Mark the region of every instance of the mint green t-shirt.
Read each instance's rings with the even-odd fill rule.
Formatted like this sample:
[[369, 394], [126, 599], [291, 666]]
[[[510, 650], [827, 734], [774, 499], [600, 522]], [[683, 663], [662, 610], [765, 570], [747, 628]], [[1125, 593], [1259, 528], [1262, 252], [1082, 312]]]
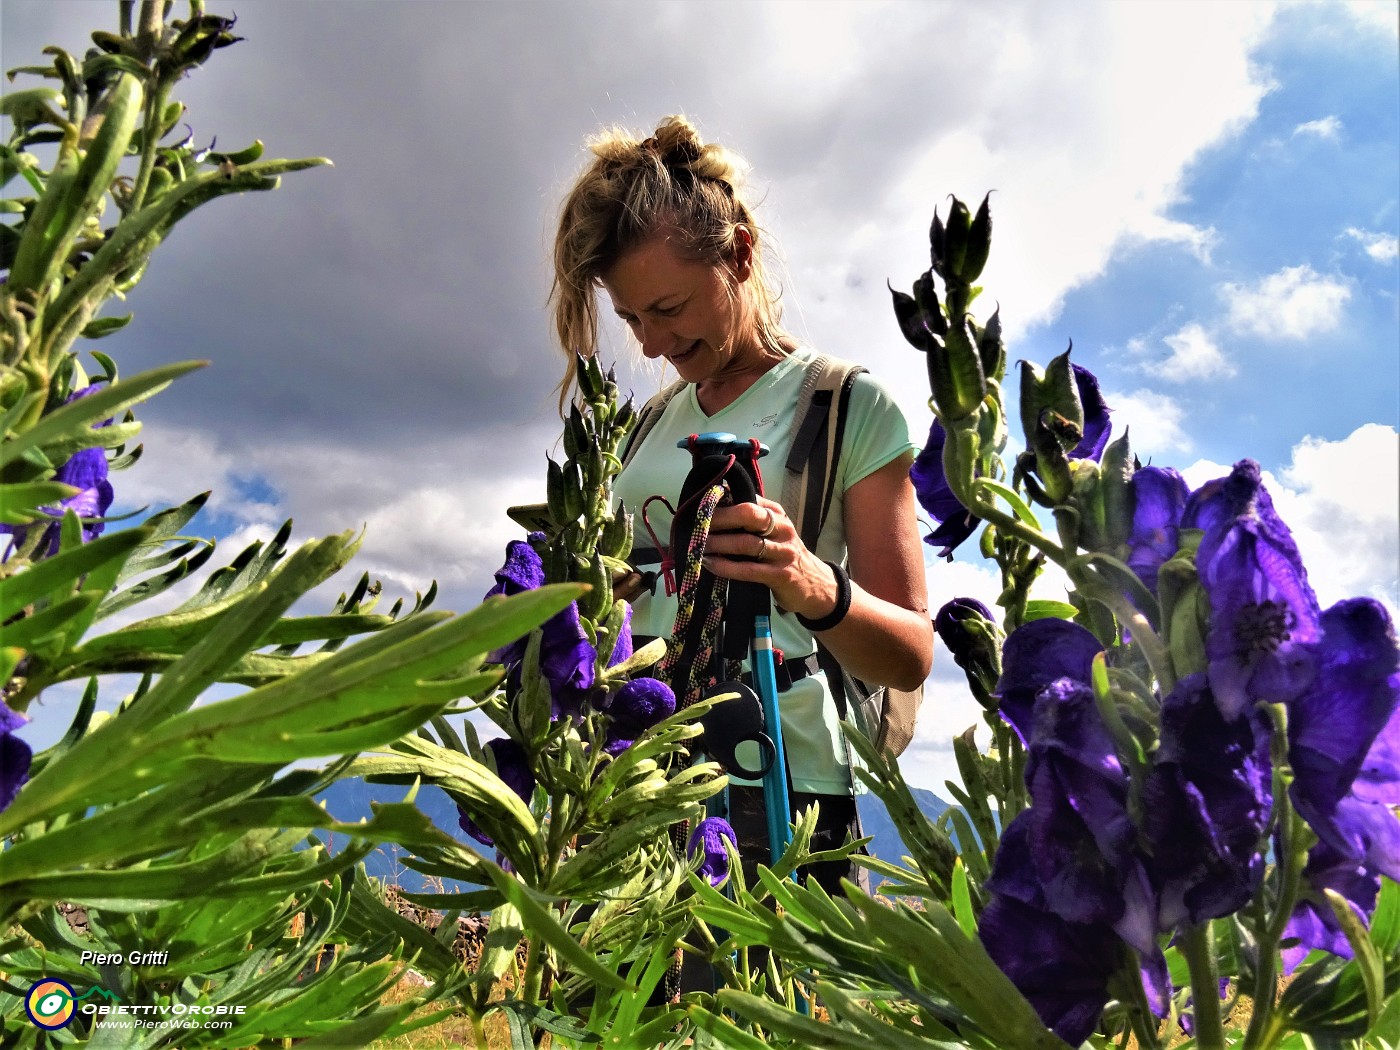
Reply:
[[[768, 499], [780, 500], [785, 462], [800, 420], [792, 418], [807, 366], [818, 356], [814, 350], [801, 347], [762, 376], [732, 403], [711, 416], [701, 411], [693, 383], [674, 396], [661, 417], [615, 482], [614, 493], [635, 516], [635, 546], [653, 545], [642, 520], [643, 503], [653, 495], [663, 495], [673, 506], [690, 466], [690, 455], [676, 443], [694, 432], [727, 431], [741, 439], [756, 438], [771, 451], [759, 461]], [[919, 450], [903, 414], [885, 386], [867, 373], [857, 376], [851, 392], [830, 510], [814, 552], [824, 560], [843, 562], [846, 552], [845, 493], [855, 484], [903, 454]], [[836, 708], [823, 673], [801, 679], [780, 696], [784, 742], [794, 791], [830, 794], [850, 793], [851, 781]], [[644, 593], [634, 601], [633, 634], [670, 637], [678, 605], [659, 580], [654, 595]], [[789, 659], [801, 659], [815, 652], [815, 640], [792, 615], [775, 610], [772, 621], [775, 646]], [[647, 519], [662, 544], [668, 543], [672, 515], [659, 500], [647, 507]]]

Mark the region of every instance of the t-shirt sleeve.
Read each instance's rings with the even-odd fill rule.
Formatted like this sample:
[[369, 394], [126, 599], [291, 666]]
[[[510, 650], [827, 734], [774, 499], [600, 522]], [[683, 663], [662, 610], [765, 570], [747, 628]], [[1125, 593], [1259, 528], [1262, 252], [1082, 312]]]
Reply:
[[913, 436], [905, 415], [883, 382], [868, 373], [857, 376], [851, 392], [841, 458], [841, 491], [847, 490], [863, 479], [907, 452], [916, 452], [922, 447]]

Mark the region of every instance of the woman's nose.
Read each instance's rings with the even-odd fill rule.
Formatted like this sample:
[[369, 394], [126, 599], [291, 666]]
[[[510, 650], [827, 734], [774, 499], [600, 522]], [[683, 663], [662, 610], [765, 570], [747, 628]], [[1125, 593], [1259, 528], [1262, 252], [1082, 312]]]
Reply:
[[651, 360], [665, 355], [670, 350], [674, 340], [672, 334], [666, 326], [653, 321], [642, 323], [639, 339], [644, 356]]

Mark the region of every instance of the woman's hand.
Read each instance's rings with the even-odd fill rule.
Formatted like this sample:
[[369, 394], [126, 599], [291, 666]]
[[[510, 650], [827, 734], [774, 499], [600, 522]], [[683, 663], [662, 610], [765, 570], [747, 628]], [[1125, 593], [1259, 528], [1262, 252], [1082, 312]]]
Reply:
[[[912, 690], [927, 677], [932, 663], [933, 639], [914, 491], [907, 474], [914, 455], [910, 452], [861, 480], [844, 493], [843, 511], [852, 586], [852, 606], [836, 626], [820, 633], [821, 640], [852, 675], [868, 683]], [[805, 546], [779, 503], [760, 497], [757, 503], [717, 508], [704, 563], [718, 576], [768, 585], [776, 603], [785, 610], [818, 620], [834, 612], [840, 592], [830, 567]]]
[[796, 528], [779, 503], [761, 496], [755, 502], [718, 507], [714, 514], [704, 560], [705, 567], [719, 577], [763, 584], [773, 593], [774, 601], [785, 610], [815, 619], [830, 613], [837, 602], [837, 584], [830, 567], [808, 550], [797, 533]]

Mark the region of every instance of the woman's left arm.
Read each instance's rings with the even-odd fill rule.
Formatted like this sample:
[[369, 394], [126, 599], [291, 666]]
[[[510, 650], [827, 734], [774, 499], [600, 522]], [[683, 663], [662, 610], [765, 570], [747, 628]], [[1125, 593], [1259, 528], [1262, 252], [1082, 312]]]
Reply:
[[[854, 484], [844, 495], [844, 515], [852, 590], [850, 609], [837, 625], [817, 635], [851, 675], [869, 683], [913, 690], [926, 679], [932, 665], [933, 629], [929, 614], [914, 491], [907, 475], [914, 456], [908, 452]], [[840, 596], [834, 571], [803, 544], [780, 504], [761, 497], [757, 503], [719, 508], [715, 514], [706, 557], [707, 566], [721, 577], [765, 583], [781, 608], [817, 621], [833, 612]], [[760, 556], [760, 561], [737, 560], [731, 555]]]

